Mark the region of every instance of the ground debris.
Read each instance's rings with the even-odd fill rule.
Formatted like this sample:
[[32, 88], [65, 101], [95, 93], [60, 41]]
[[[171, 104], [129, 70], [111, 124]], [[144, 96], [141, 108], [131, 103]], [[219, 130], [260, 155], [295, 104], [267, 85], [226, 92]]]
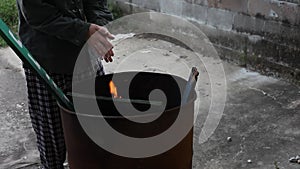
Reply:
[[16, 108], [20, 109], [24, 107], [20, 104], [16, 104]]
[[296, 163], [300, 164], [300, 155], [296, 155], [298, 156], [293, 157], [292, 156], [289, 160], [290, 163]]

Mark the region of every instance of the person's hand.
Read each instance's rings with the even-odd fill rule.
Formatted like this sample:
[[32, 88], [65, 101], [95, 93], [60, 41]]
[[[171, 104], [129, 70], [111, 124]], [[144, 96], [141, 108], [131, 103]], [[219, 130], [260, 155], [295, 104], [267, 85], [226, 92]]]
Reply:
[[95, 24], [91, 24], [89, 28], [88, 37], [89, 37], [88, 44], [89, 49], [93, 51], [95, 53], [102, 59], [103, 59], [107, 62], [111, 62], [113, 61], [112, 57], [114, 56], [113, 47], [113, 46], [109, 41], [109, 39], [114, 39], [114, 37], [106, 28]]

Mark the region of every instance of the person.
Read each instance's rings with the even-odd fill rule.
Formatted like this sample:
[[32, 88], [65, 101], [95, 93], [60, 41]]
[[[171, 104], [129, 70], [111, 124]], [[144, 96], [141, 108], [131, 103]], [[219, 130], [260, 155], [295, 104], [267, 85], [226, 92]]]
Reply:
[[[103, 26], [114, 19], [109, 11], [105, 0], [17, 0], [18, 11], [19, 15], [19, 36], [23, 44], [37, 61], [48, 73], [57, 85], [66, 93], [71, 91], [72, 75], [76, 60], [81, 49], [90, 37], [97, 32], [97, 37], [99, 37], [99, 42], [95, 45], [99, 56], [103, 57], [105, 61], [111, 62], [114, 54], [112, 50], [112, 45], [108, 39], [114, 36]], [[62, 169], [66, 158], [66, 149], [59, 108], [53, 96], [35, 73], [28, 66], [24, 64], [24, 68], [28, 91], [28, 98], [29, 112], [33, 128], [37, 137], [37, 142], [42, 168], [49, 169]], [[104, 70], [100, 61], [97, 70], [99, 75], [104, 75]]]

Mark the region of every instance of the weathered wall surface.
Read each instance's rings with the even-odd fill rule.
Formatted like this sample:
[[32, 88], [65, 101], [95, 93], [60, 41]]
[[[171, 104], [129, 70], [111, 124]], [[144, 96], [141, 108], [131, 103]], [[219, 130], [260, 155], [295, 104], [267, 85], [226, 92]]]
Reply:
[[262, 72], [266, 74], [297, 80], [295, 82], [300, 82], [300, 0], [112, 0], [119, 4], [124, 9], [128, 12], [139, 12], [142, 8], [148, 10], [153, 10], [166, 13], [184, 17], [192, 21], [203, 30], [214, 44], [222, 57], [223, 58]]

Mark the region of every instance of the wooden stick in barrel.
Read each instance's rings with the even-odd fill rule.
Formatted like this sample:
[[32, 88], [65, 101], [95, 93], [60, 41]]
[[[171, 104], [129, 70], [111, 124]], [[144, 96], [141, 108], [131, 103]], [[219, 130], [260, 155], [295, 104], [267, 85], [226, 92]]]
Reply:
[[196, 82], [197, 82], [197, 79], [199, 75], [199, 73], [196, 67], [193, 67], [190, 74], [188, 81], [185, 87], [185, 89], [182, 100], [182, 104], [186, 104], [188, 101], [188, 99], [192, 90], [192, 87], [194, 87]]

